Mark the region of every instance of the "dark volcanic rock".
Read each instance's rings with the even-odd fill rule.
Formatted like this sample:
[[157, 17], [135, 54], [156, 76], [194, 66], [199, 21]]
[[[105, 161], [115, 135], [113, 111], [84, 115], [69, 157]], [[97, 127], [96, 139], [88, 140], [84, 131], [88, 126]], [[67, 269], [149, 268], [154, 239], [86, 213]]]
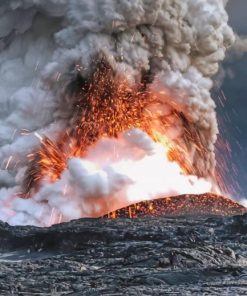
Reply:
[[210, 216], [198, 217], [149, 217], [133, 219], [83, 219], [47, 228], [25, 227], [11, 227], [4, 223], [0, 223], [0, 295], [107, 295], [111, 296], [124, 295], [247, 295], [247, 214], [241, 216], [229, 217]]
[[169, 218], [117, 219], [113, 220], [95, 219], [78, 220], [44, 229], [29, 227], [10, 227], [5, 224], [0, 225], [1, 242], [0, 271], [0, 287], [1, 295], [147, 295], [204, 295], [246, 295], [247, 289], [247, 240], [243, 230], [247, 222], [247, 215], [241, 217], [185, 218]]

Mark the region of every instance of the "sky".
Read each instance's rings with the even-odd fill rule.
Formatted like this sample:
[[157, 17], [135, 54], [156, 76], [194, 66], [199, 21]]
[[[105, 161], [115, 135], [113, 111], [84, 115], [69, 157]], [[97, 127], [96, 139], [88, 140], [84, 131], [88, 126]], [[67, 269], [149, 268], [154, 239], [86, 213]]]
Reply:
[[247, 1], [245, 0], [231, 0], [228, 2], [228, 6], [227, 6], [230, 18], [230, 23], [238, 33], [243, 35], [246, 34], [247, 34], [247, 23], [246, 19], [247, 15]]
[[[247, 197], [247, 54], [245, 54], [238, 56], [229, 53], [228, 58], [224, 61], [223, 66], [225, 77], [220, 88], [214, 88], [214, 98], [217, 104], [217, 110], [220, 132], [220, 138], [229, 141], [231, 148], [231, 157], [227, 156], [227, 153], [221, 148], [219, 153], [218, 160], [220, 163], [224, 157], [225, 158], [227, 167], [226, 170], [226, 177], [230, 184], [235, 189], [232, 192], [237, 195], [236, 198], [241, 197]], [[247, 0], [231, 0], [228, 4], [229, 22], [236, 33], [242, 36], [247, 36]], [[224, 108], [221, 103], [221, 101], [225, 101]], [[224, 96], [226, 97], [226, 101], [224, 100]]]

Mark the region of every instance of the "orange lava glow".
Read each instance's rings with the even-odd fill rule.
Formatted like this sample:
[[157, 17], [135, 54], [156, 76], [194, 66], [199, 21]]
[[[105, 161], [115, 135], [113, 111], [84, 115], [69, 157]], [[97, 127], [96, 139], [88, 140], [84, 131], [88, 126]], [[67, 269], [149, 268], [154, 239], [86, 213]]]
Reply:
[[[70, 120], [66, 130], [62, 132], [55, 142], [42, 135], [36, 134], [41, 143], [39, 149], [28, 155], [29, 161], [23, 184], [23, 197], [29, 198], [36, 193], [44, 182], [52, 183], [58, 180], [68, 165], [68, 161], [72, 158], [86, 158], [88, 152], [94, 149], [99, 141], [105, 138], [110, 139], [118, 139], [122, 133], [134, 129], [138, 129], [144, 132], [151, 138], [153, 142], [158, 144], [157, 153], [150, 157], [143, 158], [135, 167], [128, 167], [128, 162], [122, 162], [118, 164], [119, 171], [127, 174], [131, 171], [130, 175], [138, 186], [132, 186], [127, 193], [129, 204], [141, 201], [146, 189], [153, 194], [149, 179], [155, 180], [152, 184], [155, 190], [161, 193], [163, 188], [164, 178], [173, 184], [173, 188], [178, 187], [178, 192], [183, 193], [199, 194], [211, 190], [211, 184], [205, 180], [199, 182], [198, 177], [187, 179], [186, 175], [194, 174], [193, 166], [189, 161], [186, 149], [178, 145], [166, 136], [166, 130], [173, 124], [161, 112], [157, 112], [157, 106], [162, 106], [159, 96], [148, 91], [143, 84], [132, 86], [124, 79], [115, 75], [112, 68], [102, 59], [96, 66], [88, 80], [85, 80], [74, 97]], [[205, 151], [203, 145], [197, 140], [188, 128], [185, 133], [188, 141], [193, 141], [202, 155]], [[156, 201], [150, 201], [145, 209], [145, 203], [138, 204], [141, 210], [152, 213], [157, 212]], [[128, 207], [128, 217], [136, 217], [137, 207]], [[172, 116], [183, 118], [183, 114], [179, 113], [176, 109], [172, 109]], [[152, 168], [156, 176], [150, 178], [150, 174], [145, 174]], [[111, 217], [118, 217], [118, 211], [110, 214]], [[167, 199], [163, 204], [170, 208], [170, 204]], [[174, 192], [169, 186], [167, 193]], [[124, 204], [118, 203], [117, 208], [121, 208]], [[164, 93], [161, 97], [164, 101]]]
[[210, 193], [199, 195], [184, 195], [158, 199], [151, 201], [146, 201], [131, 205], [118, 210], [107, 214], [102, 218], [108, 218], [112, 219], [119, 218], [136, 218], [150, 216], [163, 216], [200, 215], [222, 215], [226, 216], [241, 215], [247, 212], [246, 208], [231, 200], [222, 196]]
[[[24, 197], [30, 197], [31, 193], [36, 191], [43, 181], [53, 182], [57, 180], [66, 167], [69, 159], [73, 157], [83, 157], [86, 155], [88, 148], [93, 146], [100, 139], [106, 137], [113, 137], [117, 138], [119, 134], [133, 128], [137, 128], [146, 132], [153, 140], [162, 144], [166, 149], [167, 158], [171, 161], [175, 161], [179, 163], [182, 171], [185, 173], [193, 171], [186, 155], [186, 151], [181, 147], [171, 142], [165, 135], [165, 131], [171, 124], [160, 114], [152, 111], [153, 107], [160, 103], [158, 96], [150, 93], [144, 89], [144, 85], [130, 86], [128, 82], [122, 78], [116, 77], [111, 68], [108, 64], [102, 60], [96, 65], [96, 69], [91, 76], [80, 89], [76, 97], [73, 107], [73, 115], [68, 128], [59, 137], [57, 141], [53, 141], [46, 137], [36, 133], [41, 142], [40, 148], [32, 153], [28, 155], [29, 163], [23, 184]], [[203, 153], [203, 148], [198, 143], [198, 147]], [[176, 117], [181, 115], [173, 113]]]
[[56, 143], [46, 137], [38, 136], [41, 140], [41, 148], [28, 156], [30, 164], [26, 174], [23, 187], [24, 191], [28, 196], [32, 189], [36, 188], [42, 180], [50, 181], [52, 182], [58, 179], [65, 168], [70, 157], [84, 157], [88, 148], [94, 145], [97, 141], [103, 137], [116, 137], [122, 132], [132, 128], [140, 128], [146, 132], [155, 139], [151, 121], [155, 121], [154, 115], [147, 111], [147, 107], [157, 102], [157, 98], [141, 90], [141, 86], [136, 88], [130, 87], [125, 80], [114, 77], [112, 70], [103, 60], [97, 64], [97, 69], [89, 79], [90, 83], [86, 82], [77, 95], [73, 108], [73, 117], [67, 130], [61, 134]]

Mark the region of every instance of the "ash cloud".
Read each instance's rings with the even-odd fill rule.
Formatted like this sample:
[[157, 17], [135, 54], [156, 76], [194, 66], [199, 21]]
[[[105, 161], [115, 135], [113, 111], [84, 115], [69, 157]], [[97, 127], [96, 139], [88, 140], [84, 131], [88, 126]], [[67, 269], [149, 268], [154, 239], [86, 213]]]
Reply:
[[[200, 177], [211, 177], [215, 166], [214, 147], [218, 132], [214, 101], [211, 97], [212, 77], [218, 72], [219, 64], [224, 58], [226, 50], [234, 43], [234, 34], [227, 24], [228, 18], [225, 7], [227, 1], [193, 0], [162, 0], [152, 1], [146, 0], [120, 1], [50, 0], [46, 1], [36, 0], [8, 0], [0, 3], [0, 71], [1, 75], [0, 88], [0, 160], [2, 164], [0, 174], [0, 184], [4, 184], [0, 201], [2, 210], [0, 218], [13, 224], [38, 223], [39, 218], [34, 218], [33, 212], [41, 214], [36, 200], [24, 201], [30, 205], [23, 206], [23, 201], [16, 198], [14, 194], [19, 190], [28, 161], [26, 156], [41, 144], [37, 135], [44, 134], [54, 140], [67, 124], [66, 111], [70, 109], [71, 102], [65, 94], [67, 87], [77, 74], [85, 78], [90, 71], [90, 64], [92, 57], [102, 52], [115, 71], [125, 75], [131, 84], [140, 82], [143, 71], [149, 73], [151, 78], [147, 88], [160, 94], [164, 111], [172, 109], [183, 114], [182, 118], [170, 118], [171, 126], [167, 133], [172, 140], [188, 152], [193, 169], [193, 173]], [[20, 213], [21, 218], [9, 218], [12, 210]], [[44, 211], [51, 211], [52, 205], [44, 205]], [[204, 154], [198, 148], [198, 142], [204, 147]], [[193, 137], [194, 143], [188, 139], [188, 131]], [[13, 206], [10, 211], [7, 206], [13, 202]], [[59, 187], [56, 183], [48, 186]], [[167, 92], [170, 98], [167, 102]]]

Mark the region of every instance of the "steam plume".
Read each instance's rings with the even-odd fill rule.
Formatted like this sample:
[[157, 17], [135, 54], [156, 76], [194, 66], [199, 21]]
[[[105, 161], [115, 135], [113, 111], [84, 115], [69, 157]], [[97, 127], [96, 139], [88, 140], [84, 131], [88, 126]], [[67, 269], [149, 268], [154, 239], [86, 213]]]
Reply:
[[[146, 91], [158, 94], [161, 102], [152, 108], [152, 112], [160, 112], [169, 124], [166, 130], [167, 137], [187, 153], [190, 165], [188, 173], [205, 178], [212, 178], [215, 163], [214, 145], [218, 133], [214, 102], [211, 97], [212, 77], [218, 70], [219, 62], [224, 59], [226, 49], [234, 43], [234, 34], [227, 24], [228, 18], [225, 9], [226, 1], [195, 0], [135, 0], [131, 1], [97, 0], [88, 1], [84, 0], [46, 0], [7, 0], [0, 3], [0, 50], [0, 71], [1, 75], [0, 88], [0, 161], [2, 165], [0, 173], [0, 183], [2, 187], [0, 194], [0, 218], [12, 224], [48, 224], [53, 222], [43, 218], [56, 217], [56, 223], [89, 214], [96, 214], [108, 203], [114, 203], [116, 196], [123, 196], [127, 186], [138, 181], [124, 172], [114, 160], [111, 164], [102, 163], [100, 157], [84, 159], [72, 158], [58, 181], [52, 184], [44, 182], [41, 189], [32, 200], [22, 200], [15, 196], [21, 188], [28, 164], [28, 155], [40, 146], [40, 139], [45, 135], [55, 141], [63, 130], [72, 124], [70, 120], [73, 113], [73, 100], [74, 92], [69, 92], [72, 84], [75, 90], [79, 79], [85, 79], [91, 75], [92, 59], [100, 53], [108, 62], [116, 75], [121, 74], [132, 86], [145, 83]], [[137, 149], [145, 160], [144, 152], [152, 158], [154, 149], [160, 149], [146, 134], [134, 129], [131, 133], [137, 133], [135, 144], [126, 139], [125, 132], [120, 135], [119, 143], [113, 145], [112, 140], [108, 139], [106, 144], [98, 143], [94, 152], [106, 145], [110, 149], [115, 145], [130, 147], [137, 145]], [[93, 200], [82, 205], [77, 190], [84, 191], [83, 201]], [[73, 192], [62, 192], [67, 184], [72, 184]], [[104, 196], [107, 201], [94, 202], [95, 196]], [[162, 193], [171, 194], [174, 189], [164, 187]], [[101, 164], [100, 169], [96, 169], [92, 163], [96, 162]], [[129, 157], [135, 167], [140, 162]], [[68, 202], [68, 197], [76, 197]], [[179, 188], [176, 193], [183, 193]], [[205, 184], [205, 180], [199, 179]]]

